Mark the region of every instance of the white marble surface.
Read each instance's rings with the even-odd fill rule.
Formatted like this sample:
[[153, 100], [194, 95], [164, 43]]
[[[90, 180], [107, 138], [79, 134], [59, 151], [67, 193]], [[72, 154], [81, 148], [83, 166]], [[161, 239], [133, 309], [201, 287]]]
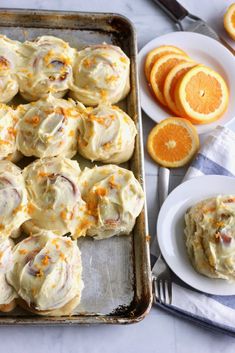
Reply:
[[[32, 353], [81, 352], [91, 353], [95, 352], [112, 353], [125, 351], [129, 353], [149, 352], [180, 353], [196, 353], [200, 352], [207, 353], [233, 353], [235, 349], [235, 339], [221, 334], [208, 332], [204, 329], [195, 326], [188, 322], [185, 322], [153, 308], [147, 318], [138, 324], [127, 326], [62, 327], [0, 327], [1, 352], [10, 353]], [[151, 0], [90, 0], [86, 1], [70, 0], [1, 0], [0, 7], [25, 8], [70, 10], [85, 11], [102, 11], [123, 13], [133, 21], [137, 30], [139, 48], [158, 35], [175, 30], [176, 29]], [[233, 1], [229, 0], [181, 0], [182, 4], [193, 13], [203, 18], [223, 36], [229, 41], [223, 29], [222, 22], [222, 16], [226, 8]], [[146, 155], [145, 162], [146, 166], [147, 198], [149, 213], [150, 233], [154, 232], [156, 218], [154, 212], [156, 205], [157, 168]], [[147, 117], [143, 115], [144, 125], [144, 134], [147, 135], [153, 124]], [[178, 183], [181, 178], [181, 173], [175, 172], [174, 183]]]

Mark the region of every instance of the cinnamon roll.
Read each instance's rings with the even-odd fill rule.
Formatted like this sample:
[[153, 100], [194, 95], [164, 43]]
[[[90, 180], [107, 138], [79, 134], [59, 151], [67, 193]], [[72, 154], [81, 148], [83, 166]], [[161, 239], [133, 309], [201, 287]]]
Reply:
[[105, 163], [117, 163], [117, 164], [125, 162], [132, 156], [134, 148], [135, 138], [137, 131], [133, 121], [124, 111], [117, 107], [106, 103], [107, 104], [101, 104], [96, 108], [92, 109], [88, 109], [88, 114], [82, 116], [79, 127], [78, 144], [78, 151], [84, 157], [93, 161], [101, 161]]
[[78, 52], [74, 62], [74, 85], [71, 91], [71, 96], [86, 105], [94, 106], [104, 101], [108, 101], [111, 103], [116, 103], [124, 98], [129, 93], [130, 87], [130, 60], [120, 48], [113, 45], [104, 44], [100, 45], [96, 45], [90, 46]]
[[203, 200], [192, 206], [185, 214], [185, 239], [188, 255], [191, 262], [196, 271], [203, 275], [208, 277], [226, 280], [234, 284], [235, 280], [235, 195], [218, 195], [218, 196]]
[[17, 295], [15, 291], [8, 283], [6, 277], [7, 273], [13, 268], [13, 258], [12, 245], [13, 245], [12, 241], [7, 238], [0, 237], [0, 311], [4, 312], [8, 312], [13, 310], [15, 308], [16, 304], [15, 300], [17, 297]]
[[106, 165], [108, 166], [95, 167], [91, 169], [85, 168], [81, 175], [80, 180], [81, 190], [83, 199], [86, 201], [89, 212], [95, 217], [95, 221], [87, 231], [87, 235], [95, 237], [95, 239], [99, 239], [108, 238], [115, 235], [129, 234], [132, 230], [134, 226], [136, 218], [140, 213], [144, 204], [144, 194], [141, 186], [131, 171], [119, 167], [115, 165]]
[[4, 104], [0, 104], [0, 159], [12, 159], [16, 153], [16, 124], [18, 120], [17, 114], [15, 113], [13, 109], [8, 106]]
[[72, 100], [57, 99], [51, 95], [49, 97], [26, 105], [20, 105], [17, 110], [20, 119], [17, 128], [17, 148], [26, 156], [33, 156], [41, 158], [47, 157], [51, 157], [59, 155], [71, 158], [77, 153], [77, 129], [80, 116], [75, 104]]
[[54, 157], [37, 160], [26, 167], [23, 173], [28, 193], [29, 203], [29, 212], [31, 217], [31, 221], [27, 222], [23, 225], [23, 229], [28, 233], [33, 232], [38, 229], [43, 229], [50, 230], [59, 235], [63, 235], [70, 232], [74, 238], [85, 235], [87, 229], [90, 225], [93, 219], [88, 213], [86, 205], [82, 199], [78, 184], [80, 173], [79, 165], [76, 161], [59, 157]]
[[19, 57], [18, 53], [21, 43], [11, 40], [4, 35], [0, 35], [0, 102], [5, 103], [9, 102], [18, 92], [19, 87], [17, 78], [16, 74], [18, 69]]
[[16, 245], [13, 250], [14, 267], [7, 275], [7, 280], [16, 291], [20, 299], [20, 305], [29, 310], [40, 315], [55, 316], [71, 315], [76, 306], [79, 304], [83, 287], [81, 255], [78, 247], [76, 241], [72, 241], [69, 237], [59, 237], [52, 233], [45, 231], [41, 233], [25, 239]]
[[14, 164], [7, 160], [2, 160], [0, 163], [0, 235], [4, 237], [10, 236], [13, 231], [13, 233], [29, 218], [28, 211], [27, 192], [21, 170]]
[[62, 39], [51, 36], [44, 36], [37, 38], [34, 42], [27, 41], [22, 45], [20, 53], [22, 60], [22, 69], [18, 72], [20, 91], [23, 98], [29, 101], [34, 101], [45, 97], [50, 93], [58, 98], [63, 97], [72, 83], [73, 79], [72, 64], [75, 51], [74, 49], [70, 48], [69, 44], [63, 41]]

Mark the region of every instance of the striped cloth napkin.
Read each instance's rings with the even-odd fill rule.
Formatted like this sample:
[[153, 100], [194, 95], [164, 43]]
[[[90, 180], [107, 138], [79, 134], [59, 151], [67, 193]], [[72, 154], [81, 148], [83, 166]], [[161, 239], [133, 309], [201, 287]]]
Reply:
[[[229, 334], [235, 335], [235, 296], [219, 296], [204, 294], [195, 290], [188, 286], [173, 274], [172, 305], [157, 304], [157, 305], [178, 316], [186, 318], [196, 322], [200, 325], [219, 330]], [[218, 126], [207, 138], [196, 157], [189, 168], [185, 176], [184, 180], [203, 175], [218, 175], [235, 176], [235, 133], [226, 127]], [[153, 241], [151, 249], [151, 254], [157, 257], [158, 248]]]

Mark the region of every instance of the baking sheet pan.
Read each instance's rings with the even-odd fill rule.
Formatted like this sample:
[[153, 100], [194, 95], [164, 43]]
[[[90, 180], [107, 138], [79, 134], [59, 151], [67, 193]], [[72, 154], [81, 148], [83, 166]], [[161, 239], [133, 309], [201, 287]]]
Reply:
[[[0, 324], [6, 325], [11, 324], [29, 324], [33, 325], [48, 324], [54, 325], [61, 324], [96, 323], [129, 323], [136, 322], [144, 318], [151, 306], [151, 282], [148, 247], [149, 241], [147, 220], [145, 207], [137, 220], [132, 234], [125, 236], [111, 238], [99, 241], [95, 241], [88, 237], [77, 240], [82, 253], [84, 289], [81, 302], [75, 311], [73, 316], [66, 317], [42, 317], [33, 315], [18, 308], [12, 312], [0, 315]], [[128, 97], [119, 104], [134, 120], [137, 126], [138, 132], [134, 154], [130, 162], [123, 166], [133, 171], [138, 180], [144, 185], [143, 149], [141, 121], [136, 64], [137, 47], [135, 31], [129, 20], [122, 16], [114, 14], [24, 10], [16, 10], [0, 9], [0, 33], [6, 35], [10, 38], [22, 41], [30, 40], [42, 35], [53, 35], [61, 38], [70, 43], [71, 46], [79, 49], [88, 45], [105, 42], [120, 46], [131, 59], [131, 91]], [[82, 169], [86, 165], [91, 166], [91, 163], [76, 155]]]

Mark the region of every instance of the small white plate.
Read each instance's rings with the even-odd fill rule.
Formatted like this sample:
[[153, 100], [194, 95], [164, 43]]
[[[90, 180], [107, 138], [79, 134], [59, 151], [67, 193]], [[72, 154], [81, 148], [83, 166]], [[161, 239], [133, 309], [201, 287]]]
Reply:
[[235, 178], [223, 176], [212, 175], [208, 176], [197, 177], [188, 181], [184, 182], [172, 191], [164, 202], [159, 214], [157, 226], [157, 233], [160, 250], [169, 266], [176, 275], [189, 285], [203, 292], [218, 295], [235, 295], [235, 283], [230, 283], [225, 280], [219, 279], [211, 279], [196, 272], [190, 262], [186, 249], [184, 234], [184, 215], [187, 210], [196, 203], [204, 199], [222, 194], [227, 195], [235, 194]]
[[203, 125], [197, 125], [198, 134], [206, 133], [210, 131], [218, 125], [225, 125], [235, 117], [235, 82], [234, 77], [235, 61], [234, 57], [230, 51], [217, 41], [209, 37], [199, 34], [191, 32], [174, 32], [155, 38], [142, 48], [138, 55], [138, 69], [140, 82], [141, 106], [147, 115], [157, 123], [171, 115], [159, 105], [150, 92], [144, 73], [144, 64], [147, 53], [151, 50], [162, 45], [174, 45], [185, 51], [194, 60], [199, 63], [205, 64], [220, 73], [225, 80], [229, 88], [230, 94], [229, 105], [227, 110], [223, 116], [217, 121]]

